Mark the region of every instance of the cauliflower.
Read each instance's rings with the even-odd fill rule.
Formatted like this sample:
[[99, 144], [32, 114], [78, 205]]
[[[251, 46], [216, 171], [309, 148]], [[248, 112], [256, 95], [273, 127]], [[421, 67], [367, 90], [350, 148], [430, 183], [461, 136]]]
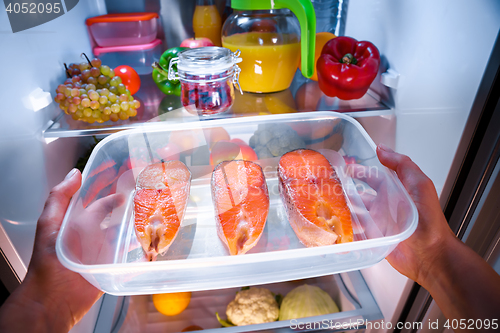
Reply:
[[279, 318], [279, 306], [270, 290], [263, 288], [252, 287], [249, 289], [238, 292], [234, 300], [229, 303], [227, 307], [226, 314], [229, 321], [238, 326], [257, 324], [275, 321]]

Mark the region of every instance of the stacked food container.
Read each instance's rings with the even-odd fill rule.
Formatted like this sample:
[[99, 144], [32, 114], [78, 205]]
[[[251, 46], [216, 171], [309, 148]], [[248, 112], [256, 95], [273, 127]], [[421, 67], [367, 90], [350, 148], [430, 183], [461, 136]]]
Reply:
[[155, 13], [149, 13], [129, 13], [109, 14], [90, 18], [86, 20], [90, 39], [94, 42], [95, 46], [93, 50], [94, 55], [110, 66], [115, 67], [121, 65], [128, 65], [134, 68], [138, 74], [148, 74], [152, 72], [152, 63], [158, 60], [162, 53], [162, 41], [157, 38], [159, 14]]

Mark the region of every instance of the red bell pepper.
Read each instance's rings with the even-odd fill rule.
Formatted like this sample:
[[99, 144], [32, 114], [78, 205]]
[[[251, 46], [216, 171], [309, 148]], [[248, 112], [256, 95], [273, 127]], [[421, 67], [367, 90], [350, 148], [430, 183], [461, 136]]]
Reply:
[[362, 97], [367, 91], [369, 87], [377, 75], [380, 62], [380, 55], [378, 50], [372, 43], [365, 41], [358, 41], [349, 37], [342, 36], [334, 38], [326, 43], [317, 62], [318, 81], [320, 89], [328, 96], [346, 100], [357, 99]]

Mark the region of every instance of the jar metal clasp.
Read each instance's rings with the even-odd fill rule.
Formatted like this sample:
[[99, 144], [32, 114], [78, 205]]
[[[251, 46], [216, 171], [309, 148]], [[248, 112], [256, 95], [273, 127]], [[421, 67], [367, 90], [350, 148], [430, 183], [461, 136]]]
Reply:
[[240, 58], [241, 52], [238, 48], [232, 55], [234, 66], [234, 73], [232, 82], [235, 87], [239, 89], [241, 95], [243, 92], [239, 83], [239, 77], [241, 70], [241, 68], [236, 64], [242, 61], [242, 58]]
[[179, 58], [177, 57], [173, 58], [172, 58], [169, 63], [168, 74], [168, 80], [179, 80], [179, 76], [177, 72], [174, 71], [173, 66], [179, 62]]
[[242, 58], [240, 58], [241, 52], [238, 48], [234, 53], [232, 53], [233, 62], [236, 63], [238, 63], [242, 61]]
[[235, 87], [239, 89], [241, 95], [243, 92], [239, 83], [239, 77], [241, 70], [235, 63], [234, 68], [234, 73], [232, 82]]

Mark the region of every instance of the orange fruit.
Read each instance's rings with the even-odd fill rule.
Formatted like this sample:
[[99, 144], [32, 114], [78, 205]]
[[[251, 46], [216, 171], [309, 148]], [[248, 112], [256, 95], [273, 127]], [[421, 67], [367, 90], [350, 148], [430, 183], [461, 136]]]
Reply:
[[[311, 78], [309, 79], [316, 81], [318, 81], [317, 71], [316, 68], [316, 64], [321, 54], [323, 48], [326, 43], [330, 40], [337, 37], [332, 33], [328, 32], [318, 32], [316, 35], [315, 54], [314, 59], [314, 72]], [[301, 66], [300, 63], [300, 59], [299, 61], [299, 70]]]
[[169, 316], [174, 316], [181, 313], [186, 309], [190, 302], [191, 296], [191, 292], [181, 292], [177, 293], [153, 294], [153, 303], [155, 307], [158, 311], [164, 315]]

